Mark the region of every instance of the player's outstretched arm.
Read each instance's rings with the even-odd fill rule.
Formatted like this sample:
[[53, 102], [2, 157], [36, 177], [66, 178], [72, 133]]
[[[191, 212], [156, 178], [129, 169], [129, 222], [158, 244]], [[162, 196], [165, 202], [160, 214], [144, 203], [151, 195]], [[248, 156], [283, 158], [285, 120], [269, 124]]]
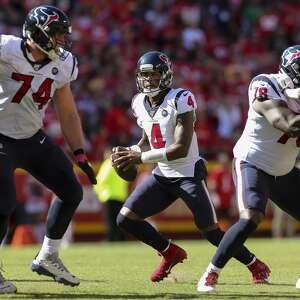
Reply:
[[71, 89], [70, 88], [70, 84], [66, 84], [61, 88], [57, 90], [54, 96], [54, 104], [57, 116], [60, 122], [61, 128], [64, 136], [74, 155], [78, 165], [86, 174], [92, 184], [96, 184], [96, 178], [93, 170], [85, 154], [84, 149], [84, 137], [80, 119], [74, 100]]
[[271, 125], [287, 134], [291, 137], [296, 137], [300, 136], [300, 114], [295, 114], [292, 110], [288, 108], [287, 104], [283, 101], [275, 101], [270, 99], [260, 102], [262, 101], [255, 100], [253, 103], [253, 107], [255, 111], [264, 116]]

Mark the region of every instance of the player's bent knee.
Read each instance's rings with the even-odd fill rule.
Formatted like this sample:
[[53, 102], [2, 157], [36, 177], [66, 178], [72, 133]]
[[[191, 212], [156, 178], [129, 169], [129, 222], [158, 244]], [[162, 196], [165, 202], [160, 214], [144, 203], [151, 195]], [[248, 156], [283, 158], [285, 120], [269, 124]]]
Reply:
[[264, 216], [262, 212], [256, 209], [244, 209], [240, 214], [240, 219], [250, 220], [251, 221], [257, 225], [259, 225], [261, 221], [262, 221]]
[[141, 218], [135, 213], [128, 208], [124, 206], [123, 206], [120, 211], [120, 214], [130, 219], [137, 220]]
[[134, 221], [129, 218], [125, 216], [120, 213], [119, 213], [116, 219], [116, 223], [118, 227], [126, 231], [128, 231], [128, 230], [130, 226], [127, 225], [129, 225]]
[[137, 220], [139, 220], [139, 217], [129, 209], [123, 206], [119, 213], [116, 219], [116, 222], [117, 226], [121, 228], [126, 230], [127, 226], [128, 228], [128, 223], [131, 223]]
[[68, 189], [64, 189], [63, 194], [62, 192], [59, 196], [57, 193], [57, 195], [63, 202], [67, 202], [70, 205], [78, 206], [81, 201], [82, 201], [83, 197], [83, 191], [82, 187], [78, 182], [78, 184]]

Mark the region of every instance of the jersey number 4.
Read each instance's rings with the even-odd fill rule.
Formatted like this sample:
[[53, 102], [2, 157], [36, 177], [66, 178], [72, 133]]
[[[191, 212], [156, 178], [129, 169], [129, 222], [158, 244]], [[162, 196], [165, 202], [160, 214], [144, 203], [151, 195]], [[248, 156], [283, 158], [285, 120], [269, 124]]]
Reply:
[[163, 139], [161, 131], [160, 126], [158, 123], [154, 123], [152, 126], [151, 133], [151, 144], [153, 147], [153, 148], [157, 149], [165, 147], [165, 141]]
[[[282, 144], [286, 144], [289, 138], [290, 138], [285, 132], [277, 141], [277, 142]], [[296, 146], [299, 147], [300, 147], [300, 135], [298, 138], [297, 136], [296, 142]]]
[[[33, 100], [38, 104], [38, 109], [42, 109], [45, 104], [49, 101], [51, 93], [51, 88], [53, 80], [49, 78], [46, 78], [42, 83], [39, 88], [37, 92], [33, 93], [32, 96]], [[17, 81], [22, 81], [23, 83], [19, 89], [14, 96], [12, 100], [13, 103], [20, 103], [25, 95], [31, 87], [32, 79], [33, 81], [34, 76], [21, 74], [17, 73], [12, 73], [12, 79], [16, 80]]]

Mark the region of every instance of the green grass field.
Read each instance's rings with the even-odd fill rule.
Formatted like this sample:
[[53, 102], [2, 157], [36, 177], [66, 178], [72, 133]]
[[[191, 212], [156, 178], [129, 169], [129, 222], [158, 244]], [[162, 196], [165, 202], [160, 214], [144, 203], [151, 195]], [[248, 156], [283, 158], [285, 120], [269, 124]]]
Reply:
[[104, 243], [92, 244], [76, 244], [67, 249], [61, 251], [61, 256], [66, 265], [70, 270], [81, 278], [81, 286], [73, 288], [61, 285], [48, 278], [31, 272], [29, 268], [32, 259], [39, 247], [31, 247], [19, 249], [3, 248], [1, 257], [5, 271], [4, 275], [18, 286], [18, 294], [0, 296], [0, 299], [192, 299], [196, 298], [205, 299], [251, 299], [255, 298], [262, 299], [300, 299], [300, 291], [295, 288], [296, 279], [300, 276], [300, 240], [278, 240], [252, 239], [247, 242], [247, 246], [251, 249], [270, 266], [272, 271], [271, 284], [267, 285], [255, 286], [250, 283], [250, 273], [244, 266], [233, 260], [229, 263], [221, 275], [217, 293], [210, 295], [197, 295], [196, 286], [198, 278], [205, 269], [215, 249], [205, 241], [179, 241], [178, 244], [185, 248], [189, 255], [188, 260], [174, 268], [169, 278], [158, 284], [150, 283], [149, 276], [161, 260], [151, 248], [136, 242], [131, 242], [111, 244]]

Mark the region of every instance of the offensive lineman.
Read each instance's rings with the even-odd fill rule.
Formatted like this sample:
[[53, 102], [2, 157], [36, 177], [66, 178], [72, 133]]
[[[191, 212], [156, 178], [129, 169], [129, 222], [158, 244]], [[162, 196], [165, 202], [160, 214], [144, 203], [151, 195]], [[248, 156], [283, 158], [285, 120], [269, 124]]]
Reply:
[[[41, 129], [45, 109], [52, 99], [66, 140], [72, 151], [79, 166], [87, 175], [92, 183], [96, 182], [95, 176], [84, 152], [84, 138], [79, 118], [70, 87], [70, 82], [76, 79], [78, 72], [76, 58], [63, 48], [66, 42], [66, 36], [72, 32], [69, 19], [62, 11], [52, 6], [44, 5], [32, 9], [27, 15], [23, 28], [23, 39], [9, 35], [0, 35], [0, 185], [0, 242], [6, 233], [9, 216], [14, 209], [16, 202], [14, 176], [14, 170], [18, 167], [26, 170], [56, 194], [57, 198], [53, 202], [49, 210], [46, 225], [46, 235], [41, 249], [32, 263], [31, 270], [40, 274], [53, 277], [55, 281], [68, 285], [77, 286], [81, 281], [67, 270], [58, 256], [58, 250], [63, 236], [74, 213], [82, 198], [82, 188], [75, 175], [71, 162], [59, 147], [55, 145]], [[13, 283], [4, 279], [1, 274], [0, 279], [0, 293], [13, 293], [17, 290]]]
[[[187, 258], [187, 252], [158, 233], [153, 226], [144, 219], [164, 210], [178, 198], [182, 198], [193, 214], [196, 225], [210, 243], [217, 246], [224, 234], [219, 228], [214, 208], [209, 196], [205, 182], [207, 173], [203, 159], [199, 155], [198, 146], [194, 128], [196, 105], [195, 97], [190, 91], [179, 88], [175, 89], [170, 87], [173, 77], [170, 60], [163, 52], [152, 51], [145, 54], [138, 60], [136, 78], [139, 93], [132, 99], [132, 108], [137, 120], [138, 125], [143, 129], [143, 136], [138, 144], [128, 148], [120, 147], [114, 148], [112, 158], [113, 165], [121, 169], [134, 164], [149, 163], [158, 163], [152, 175], [136, 188], [126, 201], [117, 218], [117, 224], [124, 230], [134, 235], [137, 239], [154, 248], [163, 258], [161, 263], [151, 276], [153, 282], [161, 281], [167, 276], [175, 265]], [[265, 282], [270, 272], [267, 266], [259, 260], [243, 246], [236, 254], [235, 258], [247, 266], [252, 273], [254, 283]]]
[[[248, 119], [242, 135], [234, 148], [233, 175], [235, 179], [237, 194], [237, 199], [240, 212], [240, 219], [225, 234], [213, 258], [206, 271], [199, 280], [197, 288], [200, 293], [211, 292], [215, 290], [219, 274], [225, 265], [236, 251], [242, 246], [251, 233], [255, 231], [263, 217], [268, 199], [270, 199], [291, 216], [300, 221], [300, 203], [299, 198], [300, 170], [295, 167], [296, 158], [299, 152], [300, 140], [300, 45], [287, 48], [281, 56], [280, 70], [279, 74], [262, 74], [254, 77], [249, 86], [249, 104]], [[300, 289], [300, 277], [295, 286]]]

